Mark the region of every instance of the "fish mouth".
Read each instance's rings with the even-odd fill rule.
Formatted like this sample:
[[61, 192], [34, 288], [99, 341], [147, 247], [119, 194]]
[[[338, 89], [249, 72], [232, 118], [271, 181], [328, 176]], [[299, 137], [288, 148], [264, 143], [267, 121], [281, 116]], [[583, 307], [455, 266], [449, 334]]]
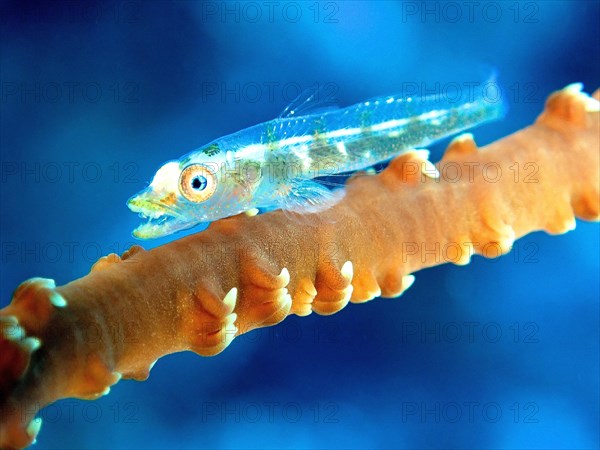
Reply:
[[133, 236], [140, 239], [151, 239], [165, 236], [184, 229], [194, 226], [194, 223], [184, 216], [171, 205], [166, 204], [151, 189], [147, 189], [131, 197], [127, 202], [127, 206], [132, 212], [136, 213], [145, 221], [133, 230]]

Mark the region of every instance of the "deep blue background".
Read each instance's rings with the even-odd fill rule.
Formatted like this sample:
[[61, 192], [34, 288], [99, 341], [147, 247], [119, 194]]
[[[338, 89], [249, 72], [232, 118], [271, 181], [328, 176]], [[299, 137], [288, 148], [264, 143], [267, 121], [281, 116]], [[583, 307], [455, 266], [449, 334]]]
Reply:
[[[85, 274], [96, 257], [114, 251], [122, 252], [133, 240], [129, 234], [139, 219], [126, 208], [125, 200], [149, 181], [159, 165], [217, 137], [277, 116], [300, 87], [332, 85], [342, 105], [402, 90], [411, 85], [472, 81], [470, 68], [488, 64], [497, 68], [511, 109], [505, 120], [476, 129], [476, 140], [483, 145], [533, 122], [549, 92], [580, 80], [589, 90], [600, 86], [599, 9], [598, 2], [479, 2], [472, 11], [467, 1], [439, 4], [379, 2], [249, 3], [137, 2], [100, 3], [64, 2], [41, 4], [3, 1], [1, 9], [1, 263], [0, 304], [5, 306], [18, 283], [32, 276], [53, 277], [60, 285]], [[123, 381], [99, 402], [63, 401], [43, 412], [44, 424], [37, 448], [241, 448], [286, 447], [354, 448], [597, 447], [599, 442], [599, 225], [579, 222], [576, 231], [555, 238], [539, 232], [519, 240], [512, 254], [491, 262], [477, 257], [466, 267], [446, 265], [417, 273], [415, 285], [401, 298], [350, 306], [332, 317], [290, 317], [277, 327], [246, 334], [218, 357], [202, 358], [186, 352], [159, 360], [147, 382]], [[444, 143], [432, 147], [434, 161], [440, 158]], [[411, 334], [422, 327], [433, 332]], [[148, 248], [166, 240], [146, 242]]]

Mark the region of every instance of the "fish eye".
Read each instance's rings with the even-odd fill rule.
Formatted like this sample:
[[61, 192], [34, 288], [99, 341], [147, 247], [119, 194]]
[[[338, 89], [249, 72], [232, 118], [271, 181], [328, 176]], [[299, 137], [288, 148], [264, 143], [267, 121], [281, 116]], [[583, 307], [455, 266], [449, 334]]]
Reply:
[[205, 177], [201, 175], [197, 175], [197, 176], [193, 178], [191, 184], [193, 189], [197, 191], [201, 191], [204, 190], [207, 186], [207, 181]]
[[188, 200], [197, 203], [205, 201], [213, 195], [217, 186], [217, 179], [215, 173], [211, 171], [208, 167], [202, 164], [193, 164], [184, 168], [181, 173], [179, 181], [179, 188], [182, 195]]

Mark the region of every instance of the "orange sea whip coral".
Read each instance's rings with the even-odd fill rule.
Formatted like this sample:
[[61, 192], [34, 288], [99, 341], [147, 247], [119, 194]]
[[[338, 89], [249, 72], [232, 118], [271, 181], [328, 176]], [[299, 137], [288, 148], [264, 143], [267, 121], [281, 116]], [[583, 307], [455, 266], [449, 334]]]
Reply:
[[412, 272], [445, 262], [466, 264], [474, 253], [492, 257], [510, 250], [513, 240], [538, 229], [558, 235], [574, 228], [575, 216], [587, 220], [599, 220], [599, 164], [600, 132], [598, 102], [581, 93], [579, 85], [572, 85], [550, 96], [536, 124], [478, 150], [469, 134], [455, 138], [436, 167], [440, 178], [423, 151], [413, 151], [396, 158], [379, 176], [355, 176], [348, 182], [345, 198], [329, 210], [298, 220], [278, 211], [254, 217], [241, 215], [215, 222], [206, 230], [145, 252], [136, 245], [120, 257], [114, 254], [100, 259], [87, 276], [57, 288], [51, 279], [33, 278], [17, 287], [11, 304], [0, 311], [0, 447], [21, 448], [33, 443], [42, 421], [34, 418], [37, 409], [58, 399], [70, 397], [93, 399], [105, 394], [122, 377], [144, 380], [158, 357], [187, 349], [206, 356], [213, 355], [227, 347], [236, 335], [282, 321], [289, 314], [334, 314], [350, 302], [361, 303], [379, 296], [396, 297], [413, 283]]

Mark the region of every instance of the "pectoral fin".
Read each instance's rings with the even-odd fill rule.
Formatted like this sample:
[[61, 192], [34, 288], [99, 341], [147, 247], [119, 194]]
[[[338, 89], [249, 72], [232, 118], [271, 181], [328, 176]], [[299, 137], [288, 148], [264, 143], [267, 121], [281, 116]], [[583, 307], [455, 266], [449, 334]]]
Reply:
[[339, 201], [343, 197], [344, 193], [343, 189], [330, 190], [326, 187], [311, 179], [293, 179], [290, 183], [289, 188], [279, 199], [278, 206], [282, 209], [293, 213], [304, 214], [316, 213], [329, 208]]

